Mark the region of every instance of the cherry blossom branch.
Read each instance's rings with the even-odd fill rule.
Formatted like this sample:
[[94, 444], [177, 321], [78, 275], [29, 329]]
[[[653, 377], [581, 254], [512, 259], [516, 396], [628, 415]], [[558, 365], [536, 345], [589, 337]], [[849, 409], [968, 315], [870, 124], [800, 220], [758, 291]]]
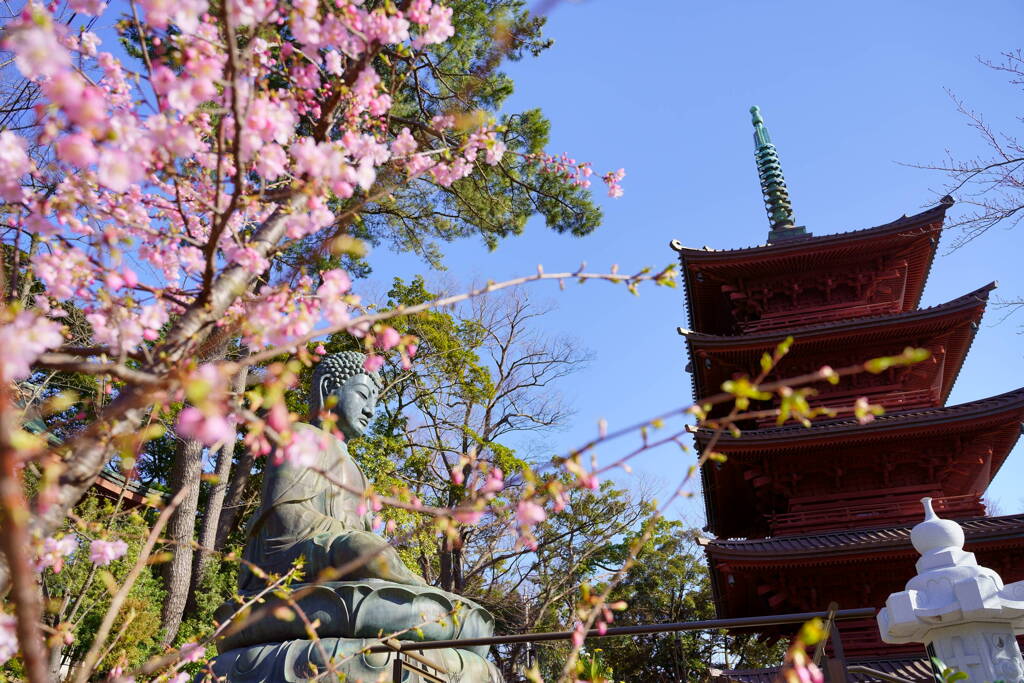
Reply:
[[161, 382], [161, 378], [156, 375], [131, 368], [121, 363], [108, 363], [84, 361], [71, 354], [49, 352], [41, 355], [36, 362], [39, 366], [51, 369], [93, 375], [107, 375], [126, 382], [142, 385], [155, 385]]
[[252, 355], [239, 363], [229, 366], [236, 371], [241, 365], [261, 362], [290, 351], [319, 337], [364, 327], [400, 316], [406, 316], [444, 307], [501, 290], [543, 280], [556, 280], [564, 287], [565, 280], [577, 279], [580, 283], [591, 280], [600, 280], [616, 283], [625, 283], [632, 291], [640, 282], [651, 281], [661, 284], [674, 283], [675, 267], [671, 266], [652, 274], [646, 269], [629, 276], [616, 273], [602, 273], [584, 272], [585, 264], [581, 264], [580, 270], [569, 272], [547, 273], [538, 265], [537, 274], [496, 282], [490, 281], [485, 285], [459, 294], [438, 298], [418, 305], [400, 306], [382, 312], [357, 316], [342, 324], [330, 325], [305, 335], [298, 336], [289, 344], [267, 349]]
[[100, 652], [108, 636], [124, 602], [141, 572], [147, 566], [149, 557], [159, 538], [175, 509], [181, 504], [188, 492], [188, 487], [182, 487], [160, 513], [140, 551], [135, 563], [125, 578], [117, 593], [112, 597], [111, 602], [97, 631], [94, 639], [80, 666], [74, 679], [74, 683], [87, 683], [100, 657]]
[[[233, 614], [216, 627], [212, 633], [197, 642], [201, 648], [213, 642], [231, 625], [234, 618], [241, 614], [249, 612], [252, 606], [263, 602], [267, 594], [276, 590], [286, 582], [294, 579], [297, 575], [298, 569], [293, 569], [269, 583], [262, 589], [244, 601]], [[152, 674], [168, 666], [174, 665], [169, 673], [174, 673], [180, 668], [183, 652], [183, 648], [171, 653], [152, 657], [132, 673], [131, 677]]]
[[49, 679], [46, 653], [39, 628], [42, 612], [35, 574], [29, 560], [29, 553], [32, 545], [28, 531], [28, 509], [21, 486], [21, 460], [19, 450], [10, 440], [19, 429], [17, 418], [6, 383], [0, 382], [0, 520], [4, 529], [0, 536], [0, 548], [5, 556], [11, 583], [11, 599], [15, 606], [16, 627], [28, 683], [46, 683]]

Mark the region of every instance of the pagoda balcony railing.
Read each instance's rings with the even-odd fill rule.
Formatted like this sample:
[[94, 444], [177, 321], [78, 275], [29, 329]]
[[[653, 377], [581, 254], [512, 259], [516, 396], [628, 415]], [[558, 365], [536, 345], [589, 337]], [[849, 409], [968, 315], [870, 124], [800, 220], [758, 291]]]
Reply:
[[807, 326], [847, 319], [871, 316], [899, 313], [903, 304], [899, 299], [874, 303], [866, 303], [850, 302], [797, 309], [790, 311], [775, 313], [769, 313], [758, 319], [737, 322], [740, 332], [746, 334]]
[[[873, 503], [831, 508], [807, 509], [768, 516], [773, 536], [788, 535], [818, 531], [850, 529], [903, 524], [920, 520], [920, 503], [918, 495], [904, 497], [888, 495], [880, 491], [885, 497], [884, 501]], [[968, 494], [933, 498], [934, 509], [945, 517], [958, 518], [985, 516], [986, 509], [978, 494]]]
[[[864, 397], [871, 403], [880, 405], [888, 411], [921, 409], [935, 407], [939, 401], [939, 389], [935, 387], [913, 390], [904, 390], [898, 385], [882, 385], [875, 387], [864, 387], [856, 390], [831, 392], [825, 389], [813, 399], [813, 404], [840, 410], [845, 409], [848, 416], [857, 398]], [[757, 418], [757, 428], [762, 429], [777, 426], [775, 416]]]

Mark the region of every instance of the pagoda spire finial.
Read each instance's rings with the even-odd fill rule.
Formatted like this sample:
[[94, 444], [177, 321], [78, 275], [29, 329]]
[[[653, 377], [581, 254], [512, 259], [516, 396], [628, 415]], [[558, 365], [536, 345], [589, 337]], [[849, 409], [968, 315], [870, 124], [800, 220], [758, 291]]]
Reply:
[[805, 228], [794, 225], [793, 212], [787, 188], [776, 148], [772, 142], [759, 108], [756, 104], [750, 108], [754, 129], [755, 157], [764, 200], [771, 227], [768, 239], [769, 243], [806, 234]]

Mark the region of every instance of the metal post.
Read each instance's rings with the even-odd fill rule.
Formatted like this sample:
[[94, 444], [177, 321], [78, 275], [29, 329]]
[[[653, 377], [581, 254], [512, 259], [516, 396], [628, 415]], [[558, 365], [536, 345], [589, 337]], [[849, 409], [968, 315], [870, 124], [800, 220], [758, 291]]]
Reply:
[[832, 645], [834, 658], [838, 666], [839, 673], [841, 677], [840, 682], [845, 683], [849, 680], [848, 671], [842, 640], [841, 633], [837, 624], [833, 630]]
[[834, 601], [828, 605], [827, 616], [823, 628], [824, 632], [823, 636], [816, 645], [813, 657], [813, 662], [816, 666], [821, 664], [825, 646], [835, 628], [835, 616], [838, 609], [838, 604]]

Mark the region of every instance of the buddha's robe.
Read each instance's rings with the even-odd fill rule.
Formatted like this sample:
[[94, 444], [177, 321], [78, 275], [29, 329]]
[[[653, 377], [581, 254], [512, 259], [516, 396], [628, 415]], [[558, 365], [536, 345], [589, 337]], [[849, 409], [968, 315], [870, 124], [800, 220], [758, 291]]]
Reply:
[[[324, 569], [343, 565], [365, 554], [374, 553], [374, 557], [364, 565], [340, 578], [350, 580], [376, 578], [403, 584], [424, 585], [423, 580], [406, 567], [394, 549], [381, 537], [372, 532], [372, 514], [358, 514], [362, 499], [358, 494], [335, 485], [331, 479], [358, 491], [366, 490], [368, 484], [366, 478], [352, 459], [344, 442], [319, 428], [301, 423], [293, 426], [294, 430], [312, 430], [322, 446], [312, 467], [297, 467], [285, 462], [275, 464], [271, 455], [264, 471], [261, 506], [248, 527], [244, 558], [269, 573], [282, 574], [289, 571], [298, 557], [305, 556], [305, 580], [312, 580]], [[256, 577], [243, 563], [238, 583], [242, 590], [255, 590], [264, 587], [266, 582]], [[329, 479], [317, 471], [328, 473]]]

